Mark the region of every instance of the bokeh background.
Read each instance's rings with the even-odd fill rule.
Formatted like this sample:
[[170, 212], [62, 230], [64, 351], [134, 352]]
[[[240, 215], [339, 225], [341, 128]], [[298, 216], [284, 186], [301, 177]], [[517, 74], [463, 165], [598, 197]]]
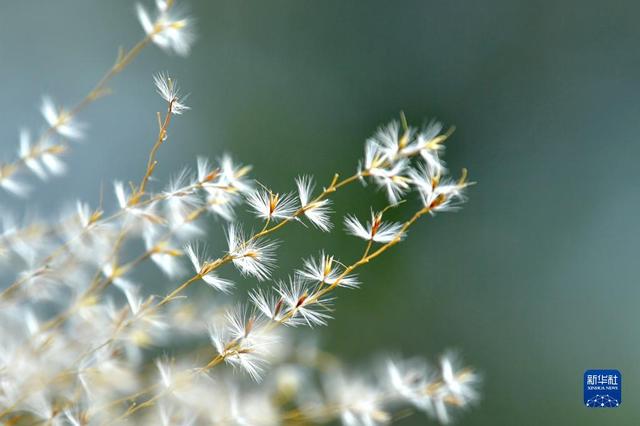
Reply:
[[[293, 177], [308, 172], [326, 183], [334, 172], [353, 173], [365, 139], [379, 125], [405, 111], [410, 121], [419, 125], [432, 116], [458, 128], [448, 145], [446, 159], [453, 170], [466, 166], [479, 185], [472, 188], [470, 203], [460, 212], [431, 218], [418, 225], [405, 243], [362, 271], [363, 289], [341, 292], [331, 327], [316, 332], [324, 348], [358, 366], [382, 351], [433, 357], [452, 346], [485, 375], [481, 405], [460, 417], [459, 425], [540, 424], [633, 425], [640, 420], [640, 340], [638, 336], [638, 231], [640, 134], [638, 1], [539, 2], [510, 0], [466, 1], [272, 1], [190, 1], [191, 14], [197, 18], [199, 39], [188, 59], [168, 56], [153, 46], [113, 82], [114, 95], [91, 106], [81, 117], [90, 124], [89, 138], [69, 155], [70, 174], [39, 188], [31, 198], [46, 218], [77, 197], [97, 204], [101, 184], [139, 178], [156, 130], [154, 112], [163, 107], [150, 81], [154, 72], [167, 70], [181, 81], [193, 110], [172, 123], [170, 143], [160, 151], [159, 181], [164, 182], [181, 166], [194, 164], [196, 154], [215, 158], [225, 151], [254, 166], [254, 175], [278, 190], [293, 189]], [[43, 92], [68, 105], [81, 98], [115, 59], [117, 45], [130, 46], [143, 35], [129, 1], [27, 0], [0, 4], [0, 76], [2, 87], [0, 158], [13, 158], [19, 126], [43, 126], [37, 108]], [[357, 242], [336, 232], [328, 236], [294, 227], [282, 233], [280, 277], [299, 264], [299, 258], [326, 248], [346, 260], [360, 253]], [[589, 368], [614, 368], [623, 371], [623, 405], [617, 410], [589, 410], [582, 406], [582, 373]], [[336, 196], [338, 216], [349, 210], [366, 216], [370, 205], [381, 206], [384, 198], [356, 187]], [[24, 204], [0, 193], [2, 210], [24, 211]], [[425, 424], [424, 416], [403, 419], [402, 425]], [[223, 237], [219, 223], [211, 223], [212, 239]]]

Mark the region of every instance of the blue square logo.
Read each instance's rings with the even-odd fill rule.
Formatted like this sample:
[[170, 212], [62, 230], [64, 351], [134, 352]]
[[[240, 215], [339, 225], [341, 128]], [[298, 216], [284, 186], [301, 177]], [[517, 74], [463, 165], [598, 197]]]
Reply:
[[587, 408], [617, 408], [622, 402], [622, 378], [621, 373], [617, 370], [587, 370], [584, 374], [584, 403]]

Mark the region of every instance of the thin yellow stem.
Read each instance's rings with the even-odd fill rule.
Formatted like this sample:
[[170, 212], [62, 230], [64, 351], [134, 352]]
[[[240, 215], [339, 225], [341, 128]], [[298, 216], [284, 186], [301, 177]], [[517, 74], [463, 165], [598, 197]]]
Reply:
[[[89, 226], [83, 228], [78, 234], [62, 243], [51, 251], [41, 263], [41, 268], [45, 268], [56, 258], [68, 250], [72, 243], [88, 234], [95, 226], [106, 224], [117, 219], [126, 213], [126, 208], [122, 208], [109, 216], [102, 218], [97, 217]], [[31, 275], [25, 275], [16, 280], [0, 292], [0, 301], [7, 299], [22, 285], [30, 279]], [[160, 193], [138, 202], [137, 207], [140, 208], [166, 199], [171, 195], [164, 193]], [[188, 192], [201, 186], [203, 182], [196, 182], [185, 187], [182, 192]], [[98, 215], [98, 211], [94, 214]]]
[[163, 306], [171, 301], [184, 290], [188, 287], [194, 282], [201, 278], [201, 274], [197, 274], [187, 280], [162, 299], [155, 307], [159, 307]]
[[168, 110], [161, 125], [158, 137], [150, 152], [146, 170], [141, 182], [138, 187], [137, 194], [133, 196], [130, 202], [134, 206], [138, 201], [145, 193], [146, 186], [157, 165], [156, 155], [163, 142], [166, 140], [168, 127], [171, 121], [173, 105], [175, 100], [171, 100], [168, 106]]
[[[311, 296], [309, 304], [318, 302], [321, 297], [334, 290], [339, 284], [341, 280], [354, 270], [379, 256], [386, 251], [400, 242], [405, 232], [422, 216], [430, 211], [429, 207], [424, 207], [418, 211], [408, 220], [403, 225], [392, 241], [383, 245], [372, 253], [367, 254], [371, 245], [368, 245], [365, 253], [358, 261], [346, 268], [340, 276], [330, 286], [323, 289]], [[141, 404], [130, 407], [124, 414], [116, 420], [121, 420], [129, 416], [140, 409], [150, 406], [160, 397], [158, 395], [153, 397]], [[208, 371], [221, 363], [225, 358], [221, 355], [216, 355], [208, 364], [197, 371]], [[273, 322], [273, 327], [283, 324], [296, 313], [292, 310], [279, 321]]]
[[[144, 194], [144, 190], [146, 183], [152, 174], [156, 163], [155, 156], [160, 146], [166, 138], [167, 129], [171, 121], [172, 109], [172, 102], [169, 102], [167, 114], [159, 130], [157, 138], [151, 151], [147, 165], [147, 169], [138, 188], [129, 201], [130, 206], [135, 205], [141, 198]], [[99, 280], [102, 273], [102, 268], [97, 269], [91, 284], [88, 289], [83, 292], [79, 299], [81, 305], [88, 297], [92, 296], [94, 292], [100, 291], [112, 283], [114, 279], [123, 274], [128, 268], [124, 270], [120, 268], [116, 267], [110, 277], [105, 280]], [[58, 315], [44, 325], [40, 331], [47, 331], [57, 327], [62, 324], [73, 315], [78, 308], [80, 304], [74, 304], [71, 308]], [[118, 255], [121, 246], [125, 241], [127, 234], [127, 227], [123, 226], [114, 244], [110, 257], [110, 261], [114, 260]], [[134, 266], [151, 256], [152, 253], [146, 252], [140, 259], [136, 260]]]
[[[123, 70], [150, 42], [155, 33], [146, 36], [132, 47], [127, 53], [119, 55], [115, 63], [101, 78], [91, 91], [65, 114], [67, 120], [75, 116], [81, 111], [100, 97], [108, 94], [106, 87], [109, 81]], [[0, 177], [7, 178], [13, 175], [24, 167], [26, 163], [25, 159], [20, 159], [14, 163], [5, 165], [0, 168]], [[38, 150], [33, 158], [37, 158], [48, 153], [60, 153], [66, 150], [68, 146], [64, 143], [60, 143], [49, 146], [45, 149]], [[56, 130], [60, 123], [55, 123], [42, 132], [33, 146], [39, 146], [51, 136]]]

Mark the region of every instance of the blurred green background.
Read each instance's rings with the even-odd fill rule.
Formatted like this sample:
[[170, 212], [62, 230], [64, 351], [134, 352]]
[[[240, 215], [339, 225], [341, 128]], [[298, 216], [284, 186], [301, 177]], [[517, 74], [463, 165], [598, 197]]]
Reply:
[[[163, 183], [182, 165], [192, 165], [199, 154], [215, 158], [225, 151], [254, 166], [254, 175], [281, 192], [293, 188], [293, 177], [308, 172], [327, 183], [333, 172], [353, 173], [364, 142], [377, 126], [405, 111], [410, 121], [419, 125], [433, 116], [458, 129], [448, 144], [446, 160], [454, 171], [467, 166], [478, 185], [472, 188], [468, 205], [460, 212], [424, 220], [402, 245], [362, 271], [363, 289], [340, 293], [334, 321], [319, 333], [324, 348], [357, 365], [383, 351], [434, 358], [445, 349], [454, 347], [484, 374], [483, 401], [459, 419], [459, 425], [519, 424], [631, 425], [640, 423], [640, 341], [638, 335], [638, 233], [640, 129], [638, 94], [640, 73], [638, 1], [554, 1], [286, 1], [190, 1], [191, 13], [197, 20], [199, 38], [189, 58], [169, 57], [153, 46], [112, 84], [115, 94], [91, 106], [81, 118], [90, 124], [89, 138], [67, 158], [71, 173], [40, 188], [32, 197], [44, 217], [76, 197], [97, 203], [100, 183], [139, 178], [156, 130], [154, 112], [163, 107], [150, 81], [153, 72], [169, 70], [190, 94], [191, 111], [171, 124], [170, 143], [161, 150], [158, 177]], [[0, 74], [3, 90], [1, 158], [12, 158], [21, 124], [36, 130], [43, 124], [36, 107], [43, 92], [68, 105], [81, 98], [112, 63], [118, 45], [129, 46], [142, 36], [130, 1], [32, 0], [0, 4]], [[282, 233], [280, 278], [300, 263], [299, 259], [325, 248], [347, 262], [361, 250], [355, 239], [292, 227]], [[614, 368], [623, 371], [623, 405], [617, 410], [588, 410], [582, 405], [582, 373], [589, 368]], [[381, 207], [384, 198], [355, 186], [336, 196], [337, 219], [348, 210], [366, 216], [370, 205]], [[1, 208], [21, 211], [23, 204], [2, 194]], [[425, 424], [424, 416], [414, 416], [401, 424]], [[212, 238], [222, 237], [220, 224], [212, 223]]]

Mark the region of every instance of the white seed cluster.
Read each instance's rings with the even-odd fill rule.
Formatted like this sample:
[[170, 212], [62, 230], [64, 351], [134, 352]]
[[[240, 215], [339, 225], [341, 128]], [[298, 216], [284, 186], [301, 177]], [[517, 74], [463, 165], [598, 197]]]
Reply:
[[[342, 179], [337, 175], [320, 190], [308, 174], [291, 180], [291, 191], [278, 192], [249, 178], [250, 168], [225, 156], [214, 162], [198, 157], [195, 168], [180, 171], [163, 189], [152, 188], [157, 152], [170, 138], [170, 122], [189, 110], [175, 80], [164, 72], [154, 77], [155, 88], [165, 103], [164, 113], [158, 114], [158, 133], [140, 182], [114, 182], [114, 196], [97, 208], [79, 200], [58, 219], [17, 221], [4, 213], [0, 238], [0, 262], [15, 278], [0, 289], [0, 422], [10, 424], [94, 425], [115, 424], [186, 425], [267, 425], [340, 422], [348, 426], [371, 426], [391, 423], [410, 407], [447, 424], [456, 410], [467, 407], [478, 399], [478, 375], [447, 353], [434, 368], [420, 360], [395, 358], [360, 373], [346, 369], [334, 355], [321, 351], [302, 329], [329, 325], [338, 291], [364, 287], [355, 273], [403, 240], [422, 215], [454, 210], [465, 200], [466, 171], [459, 180], [449, 179], [442, 157], [447, 136], [438, 122], [419, 129], [395, 121], [379, 129], [365, 144], [364, 157], [354, 174]], [[26, 129], [20, 133], [19, 159], [0, 167], [0, 187], [13, 194], [27, 196], [27, 171], [42, 179], [66, 171], [60, 156], [71, 148], [70, 142], [85, 137], [87, 127], [76, 119], [81, 109], [108, 92], [107, 82], [129, 64], [146, 45], [155, 44], [167, 51], [186, 56], [194, 39], [191, 20], [170, 0], [157, 0], [153, 13], [138, 4], [136, 11], [146, 36], [129, 51], [120, 53], [115, 64], [80, 104], [68, 109], [58, 107], [46, 96], [41, 109], [48, 127], [34, 143]], [[278, 263], [278, 231], [285, 226], [297, 227], [301, 232], [331, 232], [334, 228], [332, 194], [358, 182], [371, 182], [386, 192], [389, 205], [373, 210], [365, 223], [350, 213], [342, 220], [347, 233], [364, 240], [362, 255], [346, 263], [326, 249], [301, 260], [301, 267], [280, 280], [273, 276]], [[157, 283], [141, 281], [140, 267], [148, 263], [155, 265], [171, 285], [167, 293], [159, 296]], [[226, 235], [226, 249], [216, 254], [201, 243], [221, 221]], [[387, 211], [409, 197], [419, 201], [404, 221], [386, 221]], [[233, 268], [253, 287], [243, 299], [227, 269]], [[240, 209], [254, 214], [258, 223], [241, 223], [235, 213]], [[191, 287], [206, 287], [194, 298]]]

